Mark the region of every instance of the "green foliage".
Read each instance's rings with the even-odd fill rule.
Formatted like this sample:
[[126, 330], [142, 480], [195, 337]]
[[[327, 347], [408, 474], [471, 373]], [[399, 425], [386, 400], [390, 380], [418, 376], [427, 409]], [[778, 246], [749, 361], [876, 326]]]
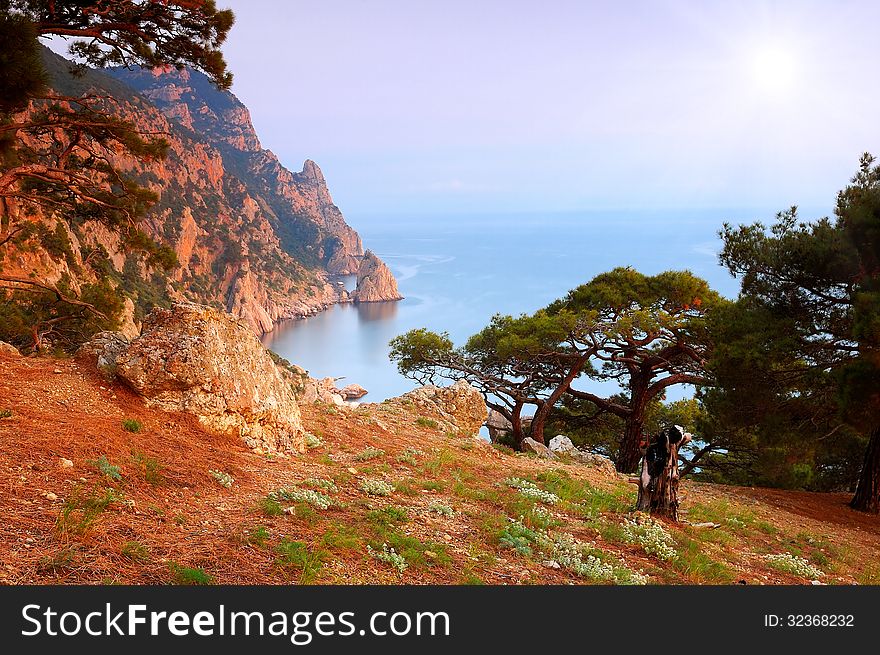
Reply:
[[126, 541], [121, 548], [121, 556], [131, 561], [144, 563], [150, 560], [150, 550], [142, 543], [135, 541]]
[[284, 512], [282, 505], [273, 497], [270, 495], [261, 499], [259, 503], [259, 509], [265, 516], [270, 517], [282, 516]]
[[13, 411], [9, 409], [3, 409], [1, 410], [0, 411], [0, 419], [11, 418], [13, 415]]
[[139, 433], [142, 429], [142, 424], [138, 419], [127, 418], [122, 421], [122, 428], [126, 431], [132, 433]]
[[380, 457], [384, 456], [385, 452], [384, 450], [380, 449], [370, 446], [365, 449], [354, 457], [354, 461], [361, 462], [368, 461]]
[[47, 78], [42, 62], [36, 25], [26, 17], [2, 11], [0, 15], [0, 115], [10, 113], [24, 108], [29, 98], [40, 93], [45, 89]]
[[106, 455], [102, 455], [96, 460], [89, 461], [89, 464], [93, 466], [101, 473], [105, 476], [114, 481], [120, 481], [122, 478], [121, 470], [119, 466], [112, 465], [107, 458]]
[[192, 568], [183, 566], [175, 562], [170, 562], [169, 566], [172, 584], [188, 586], [207, 585], [213, 585], [215, 581], [213, 577], [200, 568]]
[[278, 565], [285, 568], [292, 567], [300, 570], [299, 584], [309, 584], [315, 581], [323, 565], [327, 553], [321, 550], [311, 548], [302, 542], [289, 540], [285, 538], [279, 544], [276, 549], [278, 556], [277, 560]]
[[75, 488], [64, 501], [60, 514], [56, 522], [56, 529], [61, 535], [82, 534], [86, 532], [112, 503], [122, 501], [122, 496], [113, 489], [89, 489]]
[[[741, 298], [720, 328], [725, 346], [716, 353], [712, 363], [721, 390], [709, 399], [722, 430], [751, 433], [753, 447], [764, 461], [764, 453], [777, 449], [777, 468], [764, 474], [786, 486], [845, 488], [853, 484], [862, 460], [856, 453], [880, 438], [880, 397], [874, 392], [880, 382], [880, 227], [880, 169], [872, 156], [865, 154], [850, 185], [839, 193], [834, 217], [808, 222], [800, 221], [796, 206], [778, 214], [774, 225], [725, 225], [721, 233], [724, 244], [720, 262], [743, 281]], [[880, 505], [877, 465], [862, 472], [854, 504], [859, 508], [877, 510]]]
[[269, 529], [265, 526], [259, 526], [250, 530], [247, 534], [245, 538], [246, 543], [263, 549], [267, 544], [271, 536]]
[[136, 465], [145, 481], [154, 486], [158, 486], [164, 483], [164, 477], [162, 474], [163, 467], [158, 460], [139, 451], [132, 451], [131, 458], [134, 464]]
[[234, 478], [229, 474], [225, 472], [217, 470], [211, 469], [208, 472], [221, 486], [227, 489], [231, 489], [234, 483]]
[[438, 429], [439, 425], [436, 420], [420, 416], [416, 420], [416, 424], [422, 427], [433, 429]]

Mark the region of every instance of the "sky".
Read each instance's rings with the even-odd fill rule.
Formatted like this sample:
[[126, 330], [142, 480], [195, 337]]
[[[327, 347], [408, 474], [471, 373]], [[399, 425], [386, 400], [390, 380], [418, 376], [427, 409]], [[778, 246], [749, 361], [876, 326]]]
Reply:
[[837, 191], [851, 178], [863, 150], [880, 153], [880, 86], [875, 82], [879, 2], [664, 1], [378, 0], [218, 0], [218, 5], [232, 7], [238, 19], [223, 50], [235, 77], [233, 92], [250, 108], [261, 142], [293, 170], [309, 157], [321, 165], [336, 202], [346, 214], [450, 214], [662, 208], [831, 207]]

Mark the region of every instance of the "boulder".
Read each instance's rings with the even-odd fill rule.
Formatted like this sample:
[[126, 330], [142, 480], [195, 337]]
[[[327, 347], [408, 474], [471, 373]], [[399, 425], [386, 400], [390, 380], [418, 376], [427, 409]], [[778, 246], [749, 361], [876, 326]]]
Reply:
[[530, 437], [526, 437], [522, 443], [522, 447], [523, 451], [533, 453], [543, 458], [550, 459], [557, 459], [557, 455], [550, 450], [547, 446], [538, 442]]
[[292, 385], [251, 330], [228, 314], [209, 307], [190, 303], [177, 303], [170, 309], [157, 308], [144, 320], [141, 336], [133, 340], [115, 358], [116, 375], [146, 399], [148, 404], [170, 411], [180, 411], [192, 414], [210, 431], [239, 434], [249, 447], [266, 452], [304, 451], [304, 432]]
[[[497, 410], [490, 410], [489, 415], [484, 425], [488, 428], [490, 440], [494, 442], [501, 440], [510, 435], [513, 428], [512, 423]], [[533, 420], [533, 416], [525, 416], [520, 419], [524, 431], [528, 431]]]
[[87, 362], [99, 370], [108, 378], [114, 377], [116, 369], [116, 359], [130, 344], [128, 337], [120, 332], [104, 331], [96, 334], [76, 351], [76, 356], [78, 360]]
[[611, 476], [616, 476], [616, 470], [612, 461], [608, 458], [603, 456], [578, 449], [568, 437], [564, 435], [557, 435], [550, 440], [549, 448], [555, 455], [563, 455], [583, 464], [592, 466]]
[[368, 390], [357, 384], [350, 384], [340, 389], [340, 395], [346, 400], [357, 400], [368, 394]]
[[0, 341], [0, 354], [5, 355], [11, 357], [20, 357], [21, 354], [16, 347], [4, 341]]
[[414, 406], [416, 414], [438, 420], [442, 429], [470, 436], [477, 434], [487, 418], [487, 408], [482, 395], [465, 381], [460, 380], [448, 387], [438, 387], [431, 385], [422, 386], [394, 400], [395, 404]]

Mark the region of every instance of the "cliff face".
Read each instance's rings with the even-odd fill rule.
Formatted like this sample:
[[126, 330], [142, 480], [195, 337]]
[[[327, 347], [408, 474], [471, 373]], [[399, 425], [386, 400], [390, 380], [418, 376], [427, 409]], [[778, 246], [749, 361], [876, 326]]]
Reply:
[[373, 252], [368, 250], [362, 259], [357, 274], [357, 286], [353, 296], [354, 302], [367, 302], [394, 301], [403, 299], [398, 290], [396, 281], [388, 267]]
[[[62, 279], [74, 290], [99, 278], [109, 279], [131, 301], [126, 323], [132, 327], [152, 306], [186, 299], [228, 310], [258, 333], [270, 331], [278, 320], [315, 313], [333, 303], [351, 299], [332, 282], [330, 276], [358, 272], [363, 250], [360, 237], [346, 222], [330, 196], [322, 171], [310, 159], [297, 174], [284, 168], [271, 151], [263, 149], [251, 123], [249, 112], [231, 93], [217, 91], [202, 74], [190, 71], [87, 71], [80, 77], [70, 76], [68, 62], [46, 50], [45, 59], [53, 88], [67, 95], [95, 93], [113, 96], [117, 114], [145, 131], [163, 133], [169, 144], [168, 158], [148, 164], [121, 153], [114, 164], [160, 196], [140, 227], [156, 240], [175, 249], [180, 265], [166, 275], [150, 267], [139, 254], [127, 251], [117, 236], [95, 221], [76, 221], [45, 211], [29, 218], [43, 224], [45, 233], [62, 233], [71, 248], [53, 249], [38, 243], [4, 252], [0, 265], [3, 270], [56, 283]], [[102, 254], [96, 266], [95, 250]]]

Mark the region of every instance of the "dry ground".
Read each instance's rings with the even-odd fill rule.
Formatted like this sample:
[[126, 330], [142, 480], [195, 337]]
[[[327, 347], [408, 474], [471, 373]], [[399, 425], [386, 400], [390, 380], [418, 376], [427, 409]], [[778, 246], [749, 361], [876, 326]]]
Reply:
[[[139, 397], [71, 360], [0, 356], [0, 429], [0, 583], [325, 583], [556, 584], [646, 580], [651, 583], [766, 584], [791, 583], [880, 584], [880, 518], [849, 510], [846, 495], [737, 488], [684, 482], [683, 524], [661, 526], [673, 551], [659, 554], [650, 538], [636, 539], [627, 529], [635, 489], [624, 478], [575, 464], [549, 462], [501, 451], [473, 439], [440, 433], [430, 422], [388, 405], [365, 405], [354, 410], [315, 405], [303, 409], [304, 424], [322, 443], [301, 456], [280, 459], [251, 452], [235, 438], [206, 434], [190, 417], [148, 409]], [[266, 496], [282, 488], [311, 488], [330, 497], [332, 505], [327, 508]], [[551, 538], [570, 534], [576, 541], [580, 568], [535, 535], [543, 528]], [[782, 570], [765, 557], [775, 554], [799, 556], [817, 572]], [[506, 482], [512, 477], [526, 479], [558, 498], [529, 498]], [[381, 552], [383, 542], [402, 554], [407, 565], [403, 573], [368, 552]], [[395, 486], [389, 496], [372, 495], [361, 489], [365, 480], [382, 480]], [[231, 489], [222, 487], [209, 471], [221, 471], [235, 478]], [[125, 419], [136, 420], [142, 428], [136, 433], [123, 428]], [[713, 523], [719, 527], [695, 527], [688, 523]]]

